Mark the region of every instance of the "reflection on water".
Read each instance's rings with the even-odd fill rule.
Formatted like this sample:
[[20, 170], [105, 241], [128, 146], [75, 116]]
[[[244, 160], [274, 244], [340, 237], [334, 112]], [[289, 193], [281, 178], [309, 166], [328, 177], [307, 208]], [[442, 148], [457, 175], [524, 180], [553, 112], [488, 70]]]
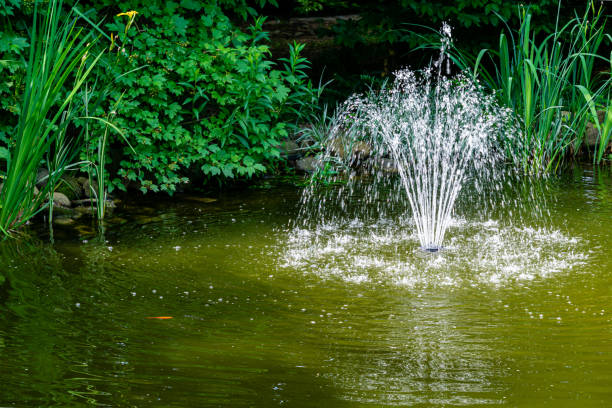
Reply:
[[[0, 243], [0, 406], [79, 406], [87, 404], [113, 406], [481, 406], [486, 405], [596, 407], [612, 405], [612, 302], [611, 249], [612, 183], [609, 175], [579, 170], [546, 182], [548, 219], [509, 223], [503, 211], [481, 220], [466, 210], [454, 219], [446, 250], [434, 256], [422, 254], [409, 224], [399, 224], [397, 219], [349, 223], [311, 230], [288, 227], [297, 210], [298, 191], [290, 189], [246, 192], [210, 202], [187, 200], [129, 207], [111, 217], [102, 238], [88, 224], [55, 230], [55, 245], [48, 244], [43, 230], [39, 240]], [[148, 319], [157, 316], [172, 316], [166, 320]]]

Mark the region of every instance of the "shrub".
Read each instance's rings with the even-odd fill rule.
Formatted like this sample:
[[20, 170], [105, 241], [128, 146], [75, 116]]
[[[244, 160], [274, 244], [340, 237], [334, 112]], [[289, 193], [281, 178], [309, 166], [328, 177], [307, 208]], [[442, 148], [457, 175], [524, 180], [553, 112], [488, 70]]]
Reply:
[[[132, 0], [121, 4], [123, 11], [134, 10], [137, 16], [118, 13], [106, 28], [112, 35], [112, 51], [104, 63], [102, 76], [116, 79], [113, 90], [109, 94], [108, 107], [119, 102], [113, 123], [122, 130], [133, 149], [123, 146], [117, 168], [117, 177], [111, 181], [115, 187], [123, 188], [126, 181], [137, 181], [142, 191], [164, 191], [171, 194], [179, 183], [186, 183], [192, 175], [203, 175], [205, 179], [247, 177], [265, 172], [280, 156], [279, 145], [302, 115], [316, 107], [318, 91], [307, 78], [308, 61], [300, 56], [303, 45], [290, 45], [290, 57], [282, 60], [282, 67], [276, 67], [266, 43], [267, 35], [261, 28], [265, 18], [259, 17], [244, 31], [239, 31], [217, 3], [189, 1], [159, 3], [140, 0]], [[99, 116], [108, 117], [109, 111], [94, 112]]]
[[0, 33], [0, 161], [6, 160], [8, 156], [8, 148], [10, 137], [17, 123], [21, 93], [23, 86], [23, 79], [25, 72], [24, 50], [30, 45], [22, 32], [24, 28], [18, 18], [16, 26], [12, 21], [19, 12], [20, 0], [5, 0], [0, 11], [0, 22], [2, 29]]

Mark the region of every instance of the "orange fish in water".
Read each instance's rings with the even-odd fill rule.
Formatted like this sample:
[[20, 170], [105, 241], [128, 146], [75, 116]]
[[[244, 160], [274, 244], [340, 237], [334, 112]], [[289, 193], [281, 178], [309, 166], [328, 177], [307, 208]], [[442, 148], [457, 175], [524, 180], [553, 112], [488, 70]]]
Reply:
[[173, 317], [171, 316], [156, 316], [152, 317], [145, 317], [148, 319], [158, 319], [162, 320], [173, 319]]

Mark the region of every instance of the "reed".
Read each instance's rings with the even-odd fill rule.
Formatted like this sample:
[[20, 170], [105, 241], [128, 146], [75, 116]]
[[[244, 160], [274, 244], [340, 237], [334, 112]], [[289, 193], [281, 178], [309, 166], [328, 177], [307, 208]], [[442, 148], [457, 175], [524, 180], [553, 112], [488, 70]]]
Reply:
[[[528, 8], [520, 8], [520, 25], [518, 30], [500, 34], [497, 50], [482, 49], [476, 56], [455, 48], [450, 53], [450, 57], [462, 69], [471, 71], [472, 76], [481, 80], [498, 95], [500, 101], [514, 111], [522, 129], [522, 136], [508, 145], [508, 153], [526, 173], [539, 174], [553, 172], [557, 170], [570, 151], [577, 152], [581, 147], [587, 122], [592, 120], [599, 126], [599, 122], [593, 119], [597, 117], [597, 106], [610, 107], [610, 80], [602, 80], [595, 73], [596, 62], [609, 60], [599, 53], [602, 43], [612, 39], [606, 32], [606, 21], [601, 7], [597, 8], [594, 2], [590, 2], [582, 16], [577, 15], [564, 25], [560, 25], [558, 12], [555, 32], [545, 35], [539, 35], [533, 30], [532, 15]], [[595, 161], [600, 162], [610, 137], [611, 117], [597, 128], [602, 132], [596, 150]]]
[[[66, 169], [70, 167], [78, 141], [68, 135], [69, 128], [77, 113], [75, 105], [78, 100], [76, 96], [102, 54], [89, 55], [96, 40], [91, 32], [85, 32], [76, 25], [77, 19], [72, 12], [62, 16], [62, 0], [50, 0], [46, 12], [42, 18], [36, 4], [25, 82], [25, 88], [14, 145], [9, 152], [6, 177], [0, 195], [0, 231], [7, 236], [47, 206], [52, 206], [52, 198], [55, 185]], [[37, 173], [39, 168], [46, 163], [50, 171], [48, 178], [40, 191], [36, 191]]]

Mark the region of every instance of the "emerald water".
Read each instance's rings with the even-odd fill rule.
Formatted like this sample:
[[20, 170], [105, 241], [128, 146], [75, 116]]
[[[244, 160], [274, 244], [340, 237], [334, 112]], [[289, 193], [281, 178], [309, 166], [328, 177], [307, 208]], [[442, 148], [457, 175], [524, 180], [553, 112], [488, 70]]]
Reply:
[[519, 185], [510, 185], [504, 195], [527, 202], [545, 216], [531, 217], [506, 207], [483, 216], [470, 210], [470, 197], [461, 203], [448, 231], [446, 249], [437, 254], [423, 254], [412, 225], [392, 218], [369, 224], [354, 223], [309, 229], [292, 223], [299, 212], [300, 189], [277, 187], [229, 193], [214, 201], [188, 197], [134, 205], [127, 202], [110, 217], [103, 238], [85, 223], [55, 228], [53, 245], [44, 229], [32, 231], [36, 238], [0, 243], [0, 363], [0, 406], [279, 406], [347, 407], [422, 406], [602, 407], [612, 405], [612, 181], [610, 171], [595, 172], [578, 168], [540, 183], [526, 195]]

